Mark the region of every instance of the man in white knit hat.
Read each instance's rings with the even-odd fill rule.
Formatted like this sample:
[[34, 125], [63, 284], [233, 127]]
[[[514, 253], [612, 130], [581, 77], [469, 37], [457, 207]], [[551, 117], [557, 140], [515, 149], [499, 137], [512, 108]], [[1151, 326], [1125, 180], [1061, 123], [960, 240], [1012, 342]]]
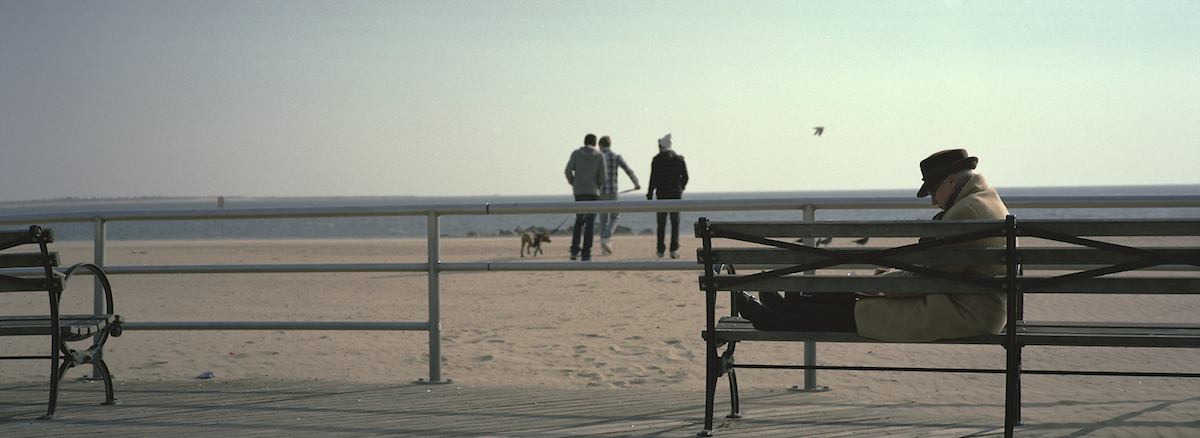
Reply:
[[[653, 158], [647, 199], [653, 199], [657, 191], [657, 199], [680, 199], [688, 181], [688, 174], [684, 157], [675, 153], [671, 148], [672, 144], [671, 133], [658, 140], [659, 154]], [[669, 215], [671, 223], [671, 229], [670, 254], [672, 258], [679, 258], [679, 212], [658, 212], [657, 217], [657, 245], [656, 256], [663, 257], [666, 250], [665, 237], [666, 220]]]

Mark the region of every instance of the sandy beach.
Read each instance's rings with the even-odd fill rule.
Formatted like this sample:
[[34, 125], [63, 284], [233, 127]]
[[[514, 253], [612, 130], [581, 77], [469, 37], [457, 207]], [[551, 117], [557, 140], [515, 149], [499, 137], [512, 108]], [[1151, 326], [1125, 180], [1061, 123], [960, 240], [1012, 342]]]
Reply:
[[[443, 378], [464, 385], [567, 388], [655, 388], [694, 391], [704, 388], [703, 295], [697, 287], [697, 271], [506, 272], [442, 273], [441, 286], [443, 329]], [[110, 341], [106, 357], [118, 381], [189, 380], [210, 371], [220, 380], [259, 377], [393, 383], [429, 378], [427, 332], [253, 331], [130, 331]], [[330, 274], [249, 274], [113, 275], [117, 311], [129, 321], [425, 321], [428, 279], [425, 273], [334, 273]], [[1026, 376], [1023, 385], [1026, 421], [1102, 421], [1134, 411], [1153, 421], [1200, 435], [1195, 413], [1200, 411], [1200, 379], [1057, 376]], [[425, 262], [425, 240], [382, 240], [110, 242], [107, 265], [350, 263]], [[1003, 377], [998, 375], [827, 371], [819, 374], [819, 383], [833, 387], [829, 394], [850, 400], [911, 402], [915, 408], [992, 405], [1003, 415]], [[820, 344], [818, 361], [832, 365], [1003, 367], [1004, 350], [996, 346]], [[1196, 372], [1200, 352], [1186, 349], [1044, 348], [1025, 348], [1025, 368]], [[1036, 297], [1028, 299], [1028, 319], [1103, 320], [1112, 318], [1200, 323], [1200, 301], [1193, 297], [1156, 298], [1135, 302], [1126, 298], [1074, 299]], [[556, 236], [543, 256], [520, 258], [518, 238], [451, 238], [441, 241], [444, 262], [567, 260], [568, 237]], [[614, 255], [596, 257], [600, 261], [655, 261], [653, 236], [616, 236]], [[803, 362], [799, 344], [758, 344], [739, 350], [739, 362]], [[803, 384], [803, 372], [739, 370], [741, 386], [749, 388], [783, 388]], [[4, 361], [0, 367], [0, 383], [45, 381], [45, 361]], [[92, 260], [91, 242], [56, 243], [65, 265]], [[41, 338], [0, 338], [0, 349], [28, 351], [46, 343]], [[90, 307], [90, 282], [76, 282], [68, 292], [71, 305]], [[44, 302], [2, 297], [4, 309], [40, 308]], [[684, 233], [681, 260], [692, 260], [699, 241]], [[84, 373], [75, 368], [68, 379]]]

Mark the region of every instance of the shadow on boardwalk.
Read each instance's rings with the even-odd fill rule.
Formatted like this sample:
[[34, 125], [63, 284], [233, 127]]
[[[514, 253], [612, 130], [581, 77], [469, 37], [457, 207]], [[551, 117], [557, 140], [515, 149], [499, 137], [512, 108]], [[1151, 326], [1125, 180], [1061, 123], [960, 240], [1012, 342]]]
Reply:
[[[112, 434], [161, 437], [318, 436], [324, 437], [397, 436], [555, 437], [565, 436], [652, 437], [692, 437], [703, 427], [703, 392], [603, 389], [573, 390], [407, 384], [374, 385], [326, 381], [253, 379], [232, 381], [142, 381], [117, 383], [119, 405], [99, 406], [103, 398], [101, 383], [65, 380], [56, 420], [44, 421], [35, 419], [45, 411], [47, 385], [43, 383], [0, 384], [0, 427], [8, 437], [44, 437]], [[723, 419], [729, 405], [718, 403], [718, 434], [726, 436], [785, 437], [814, 436], [918, 436], [941, 437], [1002, 436], [1002, 407], [980, 406], [978, 418], [940, 418], [903, 404], [865, 404], [841, 400], [832, 395], [759, 390], [745, 392], [742, 405], [752, 409], [742, 420]], [[1075, 436], [1085, 429], [1095, 433], [1095, 428], [1064, 422], [1055, 427], [1031, 427], [1018, 431], [1018, 436]]]

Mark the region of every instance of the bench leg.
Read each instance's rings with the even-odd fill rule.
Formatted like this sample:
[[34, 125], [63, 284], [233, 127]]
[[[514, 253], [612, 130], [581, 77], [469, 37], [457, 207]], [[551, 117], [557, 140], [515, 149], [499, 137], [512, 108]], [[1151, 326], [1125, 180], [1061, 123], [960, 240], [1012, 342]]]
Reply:
[[56, 353], [51, 359], [51, 386], [47, 413], [38, 419], [53, 419], [56, 415], [56, 407], [58, 395], [62, 380], [69, 369], [75, 366], [85, 364], [92, 364], [100, 373], [105, 386], [105, 400], [101, 405], [115, 405], [120, 401], [115, 398], [114, 388], [111, 373], [105, 362], [95, 350], [96, 346], [84, 352], [78, 352], [68, 349], [64, 343], [61, 348], [67, 350], [60, 355]]
[[106, 398], [102, 405], [113, 405], [118, 403], [118, 401], [115, 397], [111, 374], [106, 364], [103, 360], [98, 360], [93, 363], [99, 370], [102, 374], [102, 376], [105, 386], [105, 392]]
[[718, 370], [720, 358], [715, 353], [711, 347], [706, 357], [708, 357], [706, 375], [706, 396], [705, 419], [704, 429], [699, 432], [696, 436], [713, 436], [714, 432], [713, 422], [714, 415], [715, 393], [719, 374]]
[[[59, 350], [60, 341], [60, 335], [54, 334], [52, 337], [52, 347], [50, 365], [51, 369], [50, 382], [50, 391], [48, 405], [46, 414], [38, 418], [45, 420], [53, 419], [55, 414], [59, 388], [63, 370], [70, 363], [68, 357], [63, 357]], [[60, 368], [60, 360], [64, 361]]]
[[1010, 438], [1014, 436], [1015, 432], [1015, 427], [1022, 424], [1020, 419], [1021, 389], [1021, 347], [1019, 345], [1008, 348], [1007, 356], [1006, 381], [1005, 437]]
[[727, 372], [727, 377], [729, 381], [731, 396], [731, 413], [727, 415], [727, 418], [742, 418], [742, 414], [740, 410], [740, 401], [737, 380], [735, 370], [731, 368]]

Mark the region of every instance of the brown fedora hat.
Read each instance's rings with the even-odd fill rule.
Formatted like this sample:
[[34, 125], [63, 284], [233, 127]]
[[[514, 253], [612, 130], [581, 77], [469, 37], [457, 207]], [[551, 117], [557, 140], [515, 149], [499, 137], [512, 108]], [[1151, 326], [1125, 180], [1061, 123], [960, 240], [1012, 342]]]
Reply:
[[921, 161], [920, 166], [924, 182], [917, 193], [917, 197], [924, 197], [929, 195], [933, 185], [940, 183], [946, 176], [964, 169], [976, 169], [978, 158], [969, 156], [965, 149], [953, 149], [938, 152]]

